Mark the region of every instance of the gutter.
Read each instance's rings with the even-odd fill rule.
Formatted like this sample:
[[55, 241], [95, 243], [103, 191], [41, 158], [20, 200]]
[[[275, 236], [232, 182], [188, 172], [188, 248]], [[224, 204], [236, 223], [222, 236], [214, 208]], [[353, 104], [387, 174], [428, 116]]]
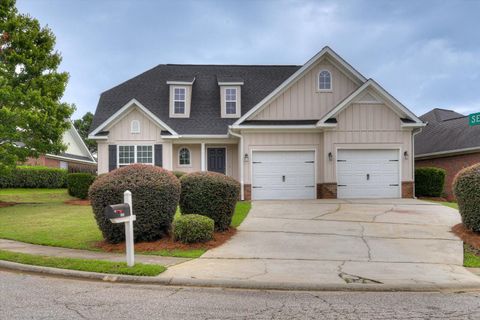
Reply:
[[240, 175], [241, 195], [241, 200], [243, 201], [245, 197], [244, 196], [244, 163], [242, 160], [244, 152], [243, 137], [241, 134], [238, 134], [233, 132], [231, 127], [229, 127], [229, 131], [228, 131], [231, 135], [239, 138], [240, 140], [240, 152], [239, 157]]
[[420, 128], [413, 129], [412, 132], [412, 144], [411, 142], [412, 148], [412, 155], [413, 153], [412, 160], [412, 177], [414, 182], [413, 185], [413, 194], [414, 198], [416, 198], [415, 195], [415, 135], [419, 134], [423, 129], [423, 127], [418, 127]]

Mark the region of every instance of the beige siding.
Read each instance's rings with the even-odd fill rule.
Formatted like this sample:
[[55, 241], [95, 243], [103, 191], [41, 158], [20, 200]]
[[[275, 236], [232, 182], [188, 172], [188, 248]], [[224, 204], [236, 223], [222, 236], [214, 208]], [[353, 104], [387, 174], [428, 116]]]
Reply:
[[[173, 170], [177, 171], [190, 172], [195, 172], [201, 170], [201, 144], [174, 144], [172, 153], [173, 157]], [[178, 152], [182, 147], [186, 147], [190, 150], [191, 156], [191, 165], [185, 166], [179, 165], [179, 156]]]
[[[107, 141], [102, 141], [98, 143], [98, 174], [108, 172], [108, 144], [123, 145], [144, 145], [163, 144], [163, 167], [168, 170], [172, 169], [171, 157], [172, 151], [172, 142], [161, 140], [161, 128], [137, 108], [132, 108], [132, 110], [108, 127], [105, 129], [109, 132]], [[138, 120], [140, 123], [140, 133], [131, 133], [131, 120]]]
[[101, 141], [99, 141], [97, 147], [97, 152], [98, 174], [100, 174], [108, 172], [108, 143]]
[[[132, 110], [118, 121], [107, 128], [106, 130], [109, 131], [109, 142], [113, 143], [119, 141], [123, 142], [128, 141], [138, 141], [138, 140], [155, 142], [160, 139], [161, 131], [162, 129], [152, 121], [142, 112], [137, 108], [133, 108]], [[140, 123], [140, 133], [131, 133], [131, 120], [138, 120]]]
[[[260, 112], [251, 119], [258, 120], [271, 120], [294, 119], [319, 119], [336, 105], [360, 86], [360, 84], [354, 82], [328, 60], [324, 59], [315, 65], [302, 77], [276, 98]], [[318, 92], [318, 75], [320, 71], [324, 69], [330, 71], [332, 76], [332, 92]]]
[[337, 116], [338, 125], [336, 130], [326, 131], [324, 134], [325, 155], [331, 152], [334, 156], [334, 161], [325, 161], [325, 182], [336, 182], [336, 151], [340, 148], [366, 148], [373, 149], [391, 148], [400, 149], [401, 156], [405, 150], [410, 155], [407, 160], [400, 156], [402, 176], [402, 181], [412, 181], [412, 169], [411, 130], [402, 130], [399, 116], [394, 113], [390, 108], [382, 104], [352, 104]]
[[323, 182], [323, 174], [318, 168], [323, 167], [323, 160], [322, 143], [323, 145], [322, 133], [316, 132], [279, 132], [275, 133], [269, 132], [244, 132], [244, 152], [249, 154], [250, 161], [244, 163], [244, 183], [250, 184], [251, 178], [251, 166], [252, 152], [255, 150], [316, 150], [317, 164], [317, 183]]

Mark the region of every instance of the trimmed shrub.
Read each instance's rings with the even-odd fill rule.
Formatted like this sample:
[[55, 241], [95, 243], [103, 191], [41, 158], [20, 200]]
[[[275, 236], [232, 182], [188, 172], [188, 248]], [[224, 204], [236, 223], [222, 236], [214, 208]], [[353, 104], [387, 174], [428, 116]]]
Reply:
[[441, 196], [443, 192], [446, 172], [442, 168], [428, 167], [415, 168], [415, 196], [437, 197]]
[[175, 219], [173, 223], [173, 233], [175, 241], [180, 241], [184, 243], [192, 243], [205, 242], [210, 240], [213, 238], [214, 226], [214, 221], [206, 216], [194, 214], [187, 215], [183, 215]]
[[209, 172], [197, 172], [184, 175], [180, 180], [181, 186], [180, 207], [182, 214], [199, 214], [204, 215], [214, 220], [215, 224], [215, 230], [222, 231], [228, 229], [234, 213], [236, 203], [239, 197], [240, 189], [240, 184], [234, 179], [219, 173]]
[[174, 171], [172, 172], [179, 180], [184, 174], [185, 176], [186, 172], [180, 171]]
[[468, 167], [460, 171], [455, 178], [454, 183], [454, 193], [458, 203], [459, 212], [460, 212], [464, 226], [475, 232], [480, 232], [480, 164], [477, 164], [470, 167]]
[[138, 218], [134, 224], [134, 235], [136, 241], [151, 241], [156, 240], [167, 234], [171, 226], [176, 210], [180, 194], [180, 182], [172, 173], [159, 167], [139, 164], [135, 164], [114, 170], [98, 177], [90, 187], [89, 194], [96, 221], [106, 241], [112, 243], [117, 243], [125, 240], [124, 228], [123, 224], [113, 224], [104, 216], [104, 210], [107, 205], [123, 203], [123, 193], [127, 190], [132, 191], [133, 213]]
[[67, 171], [65, 169], [39, 166], [18, 166], [7, 173], [0, 176], [0, 188], [65, 188]]
[[67, 186], [69, 195], [82, 199], [86, 199], [88, 196], [88, 191], [90, 186], [93, 182], [95, 180], [95, 176], [89, 173], [71, 173], [67, 175]]

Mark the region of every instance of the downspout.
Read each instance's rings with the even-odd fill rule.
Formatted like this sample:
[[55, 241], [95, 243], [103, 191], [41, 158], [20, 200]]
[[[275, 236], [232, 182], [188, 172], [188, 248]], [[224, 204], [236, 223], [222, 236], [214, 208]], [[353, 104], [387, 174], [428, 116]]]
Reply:
[[234, 133], [229, 127], [229, 134], [231, 134], [231, 135], [239, 138], [240, 140], [240, 149], [239, 160], [240, 174], [241, 196], [241, 200], [244, 200], [244, 164], [242, 160], [243, 158], [244, 149], [243, 142], [243, 136], [240, 134]]
[[412, 177], [414, 182], [413, 185], [413, 195], [416, 200], [415, 193], [415, 152], [415, 135], [419, 134], [422, 130], [422, 128], [416, 128], [418, 129], [414, 129], [412, 133], [412, 163]]

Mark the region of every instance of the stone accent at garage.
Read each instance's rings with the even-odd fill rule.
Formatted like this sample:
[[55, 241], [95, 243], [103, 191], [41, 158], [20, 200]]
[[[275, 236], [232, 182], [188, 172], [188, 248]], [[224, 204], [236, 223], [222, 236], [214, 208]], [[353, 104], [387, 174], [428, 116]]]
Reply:
[[414, 182], [412, 181], [403, 181], [402, 184], [402, 198], [414, 198]]
[[446, 172], [444, 190], [446, 197], [448, 201], [454, 200], [453, 189], [453, 181], [456, 175], [460, 170], [464, 168], [480, 162], [480, 153], [473, 153], [469, 154], [463, 154], [447, 157], [442, 157], [430, 159], [415, 160], [415, 167], [435, 167], [444, 169]]
[[251, 200], [251, 185], [249, 184], [244, 184], [244, 200]]
[[337, 197], [337, 183], [320, 183], [322, 184], [317, 184], [317, 199], [336, 199]]

